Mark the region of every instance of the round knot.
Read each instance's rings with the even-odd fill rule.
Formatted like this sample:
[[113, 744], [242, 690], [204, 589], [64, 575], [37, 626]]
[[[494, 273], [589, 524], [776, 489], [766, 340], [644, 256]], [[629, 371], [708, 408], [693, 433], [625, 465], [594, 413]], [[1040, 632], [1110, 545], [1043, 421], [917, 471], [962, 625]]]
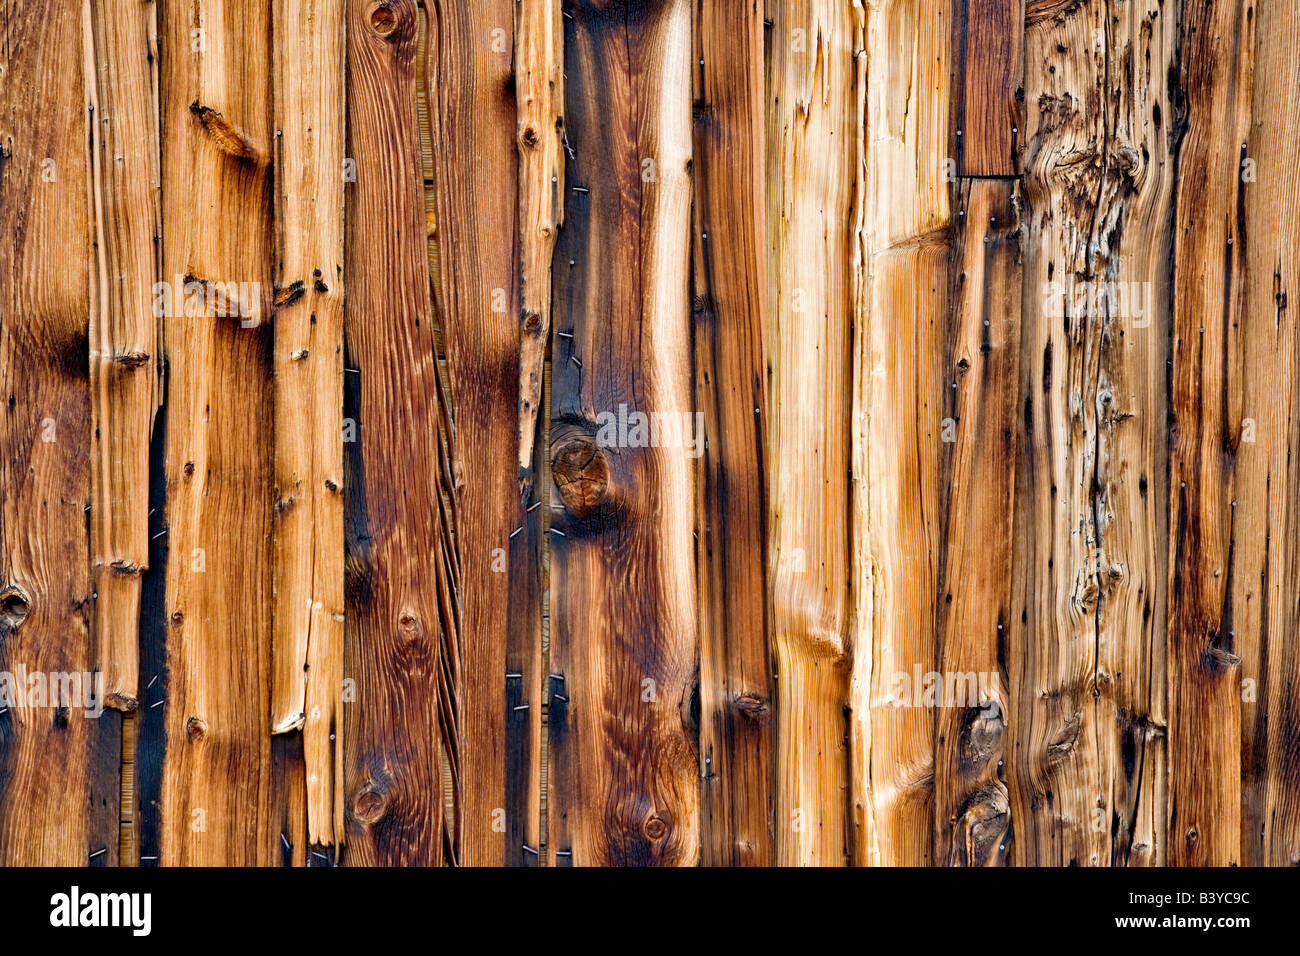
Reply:
[[581, 518], [594, 512], [606, 496], [609, 485], [609, 466], [605, 453], [592, 438], [583, 436], [564, 443], [556, 451], [552, 459], [552, 472], [562, 500], [567, 510]]

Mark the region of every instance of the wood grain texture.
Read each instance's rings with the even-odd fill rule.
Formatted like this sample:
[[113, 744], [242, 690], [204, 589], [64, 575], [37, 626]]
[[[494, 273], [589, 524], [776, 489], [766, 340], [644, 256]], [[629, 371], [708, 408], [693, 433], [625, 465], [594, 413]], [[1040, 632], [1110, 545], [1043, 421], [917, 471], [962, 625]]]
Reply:
[[[464, 795], [464, 862], [472, 866], [525, 862], [525, 843], [537, 847], [537, 832], [527, 833], [538, 795], [507, 775], [508, 753], [535, 760], [540, 734], [540, 630], [532, 634], [537, 648], [511, 647], [511, 614], [529, 614], [528, 607], [511, 607], [512, 581], [537, 575], [535, 553], [513, 546], [512, 533], [524, 524], [527, 502], [520, 500], [517, 467], [520, 422], [515, 408], [520, 386], [520, 254], [519, 163], [515, 132], [517, 120], [513, 78], [515, 4], [510, 0], [431, 4], [426, 69], [430, 82], [430, 126], [434, 155], [440, 270], [438, 310], [447, 348], [456, 448], [456, 536], [461, 558], [460, 614], [462, 642], [474, 650], [464, 658], [459, 717]], [[518, 680], [523, 690], [508, 710], [507, 685]], [[534, 588], [522, 592], [535, 598], [541, 593]], [[540, 622], [539, 604], [530, 613]]]
[[1241, 459], [1244, 418], [1242, 381], [1248, 374], [1244, 344], [1268, 327], [1243, 322], [1247, 296], [1245, 198], [1240, 147], [1250, 136], [1254, 4], [1244, 0], [1219, 4], [1189, 2], [1182, 11], [1178, 81], [1181, 100], [1175, 229], [1171, 393], [1168, 650], [1170, 787], [1168, 808], [1169, 862], [1174, 865], [1235, 865], [1241, 861], [1242, 669], [1236, 646], [1231, 564], [1238, 533], [1234, 506], [1237, 473], [1255, 466]]
[[542, 681], [545, 670], [544, 632], [545, 572], [549, 513], [544, 506], [548, 490], [548, 429], [549, 407], [547, 358], [552, 330], [553, 256], [564, 213], [565, 169], [563, 22], [560, 0], [522, 0], [517, 5], [515, 52], [516, 132], [519, 156], [519, 230], [520, 240], [518, 448], [519, 498], [526, 516], [511, 541], [511, 626], [507, 655], [507, 694], [506, 789], [508, 802], [527, 810], [507, 817], [523, 824], [521, 833], [508, 833], [507, 849], [511, 853], [521, 836], [525, 865], [540, 864], [547, 837], [541, 820], [544, 795], [542, 730], [546, 703]]
[[1018, 173], [1017, 152], [1021, 142], [1022, 54], [1025, 32], [1021, 25], [1036, 18], [1037, 10], [1052, 0], [953, 0], [955, 19], [953, 51], [953, 151], [958, 175], [965, 177], [1012, 177]]
[[1021, 322], [1020, 226], [1013, 182], [965, 179], [954, 186], [957, 208], [949, 270], [949, 321], [944, 364], [945, 378], [951, 382], [941, 437], [944, 441], [942, 531], [936, 659], [945, 690], [936, 710], [934, 862], [971, 866], [1006, 865], [1013, 826], [1004, 772], [1008, 701], [1006, 690], [1006, 628], [1010, 615], [1015, 473], [1006, 465], [1016, 457]]
[[87, 362], [93, 274], [85, 63], [83, 6], [69, 0], [44, 0], [7, 11], [0, 57], [0, 328], [0, 616], [0, 672], [5, 673], [0, 718], [0, 864], [81, 866], [87, 864], [96, 829], [88, 814], [93, 768], [90, 749], [99, 731], [80, 704], [55, 690], [59, 705], [49, 695], [49, 674], [86, 672], [92, 669], [90, 547], [85, 509], [90, 501], [91, 406]]
[[91, 622], [92, 592], [85, 511], [90, 507], [90, 405], [88, 393], [87, 326], [93, 304], [93, 211], [89, 210], [87, 74], [85, 9], [67, 3], [34, 4], [6, 18], [0, 65], [0, 233], [5, 251], [0, 267], [0, 384], [6, 399], [0, 423], [0, 490], [0, 703], [0, 864], [116, 865], [116, 845], [103, 849], [110, 815], [100, 812], [106, 791], [101, 746], [112, 719], [98, 719], [86, 705], [97, 696]]
[[1245, 198], [1247, 284], [1240, 372], [1243, 417], [1254, 420], [1255, 442], [1238, 445], [1239, 465], [1235, 486], [1232, 615], [1235, 651], [1242, 660], [1242, 865], [1294, 866], [1300, 863], [1300, 764], [1296, 760], [1300, 661], [1294, 636], [1300, 632], [1300, 615], [1295, 582], [1300, 579], [1300, 459], [1300, 340], [1289, 310], [1289, 294], [1300, 281], [1300, 218], [1300, 81], [1294, 68], [1300, 48], [1300, 12], [1293, 5], [1256, 4], [1252, 122], [1241, 169]]
[[302, 728], [309, 838], [313, 845], [330, 846], [343, 837], [343, 665], [344, 607], [343, 458], [343, 215], [345, 142], [343, 0], [295, 0], [275, 6], [274, 108], [278, 147], [276, 171], [276, 307], [274, 336], [275, 416], [274, 628], [272, 650], [271, 724], [273, 734]]
[[343, 417], [355, 423], [356, 442], [345, 442], [346, 628], [344, 676], [355, 682], [355, 703], [345, 703], [346, 862], [355, 865], [439, 865], [445, 857], [440, 758], [444, 615], [446, 607], [443, 516], [439, 495], [441, 406], [434, 342], [416, 93], [419, 11], [413, 0], [380, 5], [348, 0], [346, 19], [349, 157], [356, 161], [356, 181], [347, 186], [345, 341], [347, 374]]
[[861, 11], [844, 0], [801, 0], [767, 5], [766, 76], [767, 287], [771, 472], [768, 480], [769, 558], [772, 595], [771, 650], [776, 674], [776, 859], [779, 864], [844, 865], [848, 850], [846, 794], [849, 758], [845, 743], [849, 672], [849, 420], [852, 378], [849, 343], [858, 288], [853, 283], [857, 250], [855, 197], [864, 162], [854, 131], [862, 121], [858, 56], [863, 28]]
[[[1111, 865], [1166, 865], [1168, 849], [1166, 808], [1168, 780], [1166, 623], [1168, 568], [1168, 388], [1170, 281], [1175, 164], [1169, 126], [1176, 107], [1167, 80], [1177, 56], [1178, 12], [1159, 0], [1106, 7], [1105, 59], [1099, 93], [1103, 109], [1104, 169], [1098, 194], [1098, 244], [1102, 253], [1094, 267], [1094, 281], [1104, 280], [1107, 295], [1089, 308], [1100, 324], [1096, 478], [1093, 492], [1097, 539], [1098, 635], [1098, 749], [1101, 754], [1101, 792]], [[1098, 827], [1096, 809], [1089, 826]]]
[[273, 485], [271, 334], [273, 231], [269, 162], [273, 143], [269, 9], [240, 3], [204, 0], [198, 3], [167, 2], [160, 5], [161, 81], [167, 90], [162, 115], [163, 274], [171, 287], [164, 322], [168, 413], [165, 456], [167, 560], [165, 593], [167, 693], [164, 703], [165, 749], [161, 789], [161, 865], [248, 865], [268, 863], [276, 843], [269, 814], [270, 748], [271, 537]]
[[85, 40], [88, 50], [87, 99], [92, 111], [90, 184], [95, 233], [95, 279], [90, 331], [90, 383], [93, 419], [91, 457], [92, 493], [90, 523], [95, 606], [94, 627], [97, 665], [103, 674], [108, 704], [128, 711], [138, 700], [138, 634], [142, 575], [148, 560], [148, 483], [150, 435], [158, 398], [160, 326], [154, 311], [154, 283], [158, 281], [160, 221], [156, 10], [152, 2], [126, 5], [96, 2], [86, 5], [89, 27]]
[[688, 0], [601, 4], [581, 0], [565, 5], [566, 124], [571, 148], [567, 183], [590, 190], [566, 195], [565, 225], [557, 251], [551, 411], [551, 666], [549, 792], [550, 845], [562, 864], [694, 865], [700, 858], [700, 788], [693, 708], [697, 662], [693, 463], [681, 444], [648, 446], [631, 435], [600, 448], [601, 427], [620, 412], [691, 418], [689, 281], [691, 118], [691, 9]]
[[520, 334], [519, 457], [521, 500], [528, 500], [536, 477], [534, 455], [543, 411], [544, 367], [551, 333], [552, 259], [559, 230], [563, 222], [565, 185], [563, 36], [561, 0], [520, 0], [515, 35], [515, 81], [519, 162], [520, 296]]
[[749, 3], [743, 9], [715, 0], [696, 0], [694, 7], [694, 220], [692, 281], [696, 401], [707, 442], [700, 457], [697, 486], [700, 498], [696, 557], [699, 574], [700, 672], [701, 844], [703, 864], [765, 866], [774, 863], [773, 686], [769, 657], [766, 516], [766, 413], [764, 173], [763, 132], [765, 101], [761, 3]]
[[1024, 152], [1025, 255], [1015, 590], [1009, 645], [1012, 708], [1008, 743], [1015, 863], [1040, 865], [1158, 863], [1164, 851], [1164, 718], [1165, 443], [1169, 233], [1172, 173], [1165, 78], [1174, 56], [1172, 12], [1155, 3], [1114, 10], [1106, 3], [1083, 3], [1067, 10], [1035, 11], [1026, 30], [1026, 144]]
[[898, 681], [931, 671], [936, 657], [936, 594], [939, 553], [939, 480], [944, 389], [941, 384], [945, 328], [950, 207], [947, 162], [950, 3], [932, 0], [923, 4], [877, 3], [868, 5], [860, 64], [865, 91], [862, 104], [864, 184], [855, 239], [852, 442], [852, 676], [849, 699], [851, 758], [852, 861], [858, 865], [923, 865], [931, 860], [934, 826], [934, 714], [923, 698], [903, 693]]
[[521, 842], [524, 865], [541, 865], [546, 833], [542, 826], [543, 774], [542, 728], [545, 717], [545, 626], [542, 606], [546, 599], [547, 467], [546, 421], [549, 402], [546, 392], [546, 354], [551, 338], [552, 257], [564, 218], [564, 33], [559, 0], [524, 0], [516, 5], [515, 60], [516, 135], [519, 157], [519, 500], [525, 516], [511, 544], [510, 638], [506, 655], [507, 681], [506, 800], [524, 812], [508, 813], [507, 852]]

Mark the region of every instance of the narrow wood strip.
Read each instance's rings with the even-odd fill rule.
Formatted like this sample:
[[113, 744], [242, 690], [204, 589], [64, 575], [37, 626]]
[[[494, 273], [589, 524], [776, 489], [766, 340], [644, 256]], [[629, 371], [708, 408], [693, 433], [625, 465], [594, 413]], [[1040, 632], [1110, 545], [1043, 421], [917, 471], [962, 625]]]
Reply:
[[552, 261], [557, 235], [563, 222], [565, 189], [563, 38], [561, 0], [519, 0], [515, 42], [515, 86], [517, 102], [517, 137], [519, 154], [520, 284], [519, 460], [521, 499], [529, 502], [530, 488], [535, 484], [534, 453], [541, 418], [545, 359], [551, 331]]
[[141, 580], [148, 558], [147, 510], [150, 436], [158, 395], [160, 328], [154, 309], [160, 238], [157, 43], [155, 4], [123, 4], [88, 3], [90, 59], [87, 95], [96, 119], [91, 125], [91, 182], [95, 232], [95, 307], [91, 315], [90, 364], [93, 423], [91, 521], [92, 571], [96, 598], [94, 625], [98, 667], [104, 675], [106, 698], [110, 706], [132, 710], [138, 699], [138, 632]]
[[108, 707], [95, 718], [88, 719], [74, 711], [69, 718], [85, 719], [90, 726], [90, 753], [88, 761], [87, 841], [88, 845], [87, 863], [93, 867], [117, 867], [124, 864], [121, 839], [121, 814], [123, 790], [123, 724], [128, 715]]
[[1300, 630], [1295, 582], [1300, 581], [1300, 340], [1290, 310], [1289, 296], [1300, 284], [1300, 81], [1294, 67], [1300, 50], [1300, 10], [1291, 4], [1255, 4], [1258, 23], [1254, 51], [1253, 107], [1250, 134], [1238, 161], [1245, 206], [1246, 305], [1242, 314], [1242, 362], [1235, 370], [1242, 392], [1242, 434], [1234, 490], [1231, 615], [1234, 651], [1241, 658], [1242, 744], [1242, 865], [1293, 866], [1300, 862], [1300, 768], [1294, 752], [1300, 715], [1300, 657], [1294, 637]]
[[1009, 177], [1019, 173], [1017, 153], [1021, 138], [1023, 24], [1045, 0], [970, 0], [954, 0], [955, 28], [953, 48], [954, 65], [953, 98], [953, 149], [958, 175], [965, 177]]
[[162, 865], [250, 865], [270, 862], [276, 841], [269, 817], [272, 473], [273, 468], [271, 342], [273, 228], [269, 167], [273, 148], [269, 9], [226, 0], [169, 1], [159, 5], [164, 97], [162, 149], [164, 313], [169, 408], [165, 460], [167, 534], [171, 550], [166, 572], [167, 674], [160, 855]]
[[344, 836], [342, 768], [344, 591], [343, 480], [343, 211], [345, 158], [343, 0], [294, 0], [275, 6], [275, 72], [273, 93], [278, 146], [276, 213], [277, 238], [275, 340], [275, 441], [274, 616], [271, 721], [273, 734], [301, 727], [307, 786], [308, 838], [313, 846], [330, 846]]
[[136, 758], [138, 715], [132, 711], [123, 715], [120, 740], [121, 770], [120, 776], [118, 840], [120, 866], [131, 867], [139, 865], [139, 852], [136, 827], [137, 814], [136, 803], [138, 792], [136, 772]]
[[1257, 332], [1255, 321], [1242, 328], [1247, 296], [1245, 183], [1242, 176], [1240, 145], [1249, 139], [1255, 15], [1251, 0], [1218, 4], [1185, 3], [1181, 25], [1178, 85], [1182, 102], [1175, 225], [1170, 458], [1170, 568], [1168, 634], [1170, 791], [1169, 798], [1169, 864], [1233, 866], [1241, 861], [1241, 665], [1235, 636], [1231, 559], [1238, 536], [1234, 502], [1238, 471], [1252, 471], [1256, 463], [1243, 459], [1243, 380], [1256, 372], [1246, 365], [1246, 343]]
[[1008, 706], [1004, 653], [1011, 605], [1011, 549], [1014, 508], [1014, 470], [1006, 466], [1016, 458], [1021, 285], [1019, 229], [1013, 182], [964, 180], [956, 187], [958, 211], [949, 270], [951, 314], [945, 359], [945, 377], [958, 387], [950, 390], [940, 437], [945, 442], [943, 531], [937, 659], [940, 691], [936, 697], [935, 816], [934, 861], [950, 865], [983, 866], [1006, 864], [1013, 827], [1003, 770]]
[[951, 164], [947, 160], [949, 97], [949, 0], [927, 0], [923, 3], [882, 2], [868, 7], [860, 68], [863, 179], [854, 248], [853, 414], [848, 426], [852, 439], [852, 678], [849, 701], [851, 858], [858, 865], [923, 865], [930, 862], [934, 839], [934, 718], [931, 704], [911, 685], [935, 666], [943, 405], [947, 382], [941, 383], [947, 312]]
[[344, 862], [358, 865], [439, 865], [445, 853], [439, 749], [445, 566], [437, 558], [445, 544], [439, 492], [441, 404], [434, 344], [416, 96], [419, 11], [414, 0], [375, 5], [363, 0], [348, 0], [346, 19], [349, 158], [355, 160], [356, 178], [347, 186], [345, 344], [345, 371], [344, 423], [356, 440], [345, 438], [346, 630], [344, 674], [355, 700], [345, 692], [345, 776], [347, 847]]
[[771, 865], [774, 860], [773, 690], [769, 657], [766, 517], [766, 413], [764, 171], [763, 133], [765, 108], [762, 11], [757, 4], [740, 11], [717, 0], [696, 0], [694, 7], [694, 248], [692, 277], [697, 423], [699, 513], [697, 518], [700, 621], [700, 771], [703, 782], [701, 848], [704, 865]]
[[700, 790], [694, 708], [697, 644], [693, 523], [694, 467], [683, 439], [693, 433], [689, 302], [691, 111], [691, 10], [688, 0], [654, 0], [643, 5], [567, 3], [565, 24], [566, 124], [572, 153], [566, 178], [570, 189], [556, 259], [551, 438], [552, 473], [550, 726], [550, 844], [558, 863], [691, 866], [700, 860]]
[[[90, 454], [91, 410], [87, 361], [92, 288], [90, 187], [84, 39], [89, 26], [82, 3], [71, 0], [38, 0], [7, 9], [0, 58], [0, 293], [0, 581], [0, 763], [0, 865], [84, 866], [98, 834], [88, 816], [96, 722], [86, 717], [84, 677], [92, 670], [90, 548], [86, 510], [91, 499]], [[50, 674], [75, 674], [76, 688], [57, 686], [51, 695]]]
[[[553, 253], [564, 213], [565, 167], [563, 26], [560, 0], [522, 0], [517, 6], [515, 57], [519, 167], [520, 262], [519, 496], [527, 517], [513, 542], [511, 562], [525, 571], [511, 576], [511, 631], [506, 664], [508, 673], [520, 675], [507, 681], [507, 793], [527, 792], [526, 803], [510, 797], [510, 802], [526, 808], [526, 813], [508, 816], [507, 853], [519, 844], [524, 865], [541, 864], [541, 845], [547, 840], [540, 821], [543, 791], [541, 734], [544, 717], [542, 604], [545, 598], [544, 569], [548, 511], [540, 506], [547, 491], [547, 427], [546, 360], [552, 325]], [[527, 560], [513, 556], [521, 548]]]
[[[447, 348], [453, 421], [457, 430], [457, 544], [461, 557], [461, 641], [474, 650], [463, 659], [460, 717], [464, 837], [462, 861], [470, 865], [498, 865], [523, 859], [522, 840], [508, 839], [539, 796], [516, 783], [507, 791], [507, 761], [521, 755], [506, 753], [507, 733], [524, 711], [505, 711], [513, 679], [507, 666], [512, 614], [527, 614], [529, 609], [511, 607], [511, 580], [535, 575], [533, 553], [514, 550], [512, 533], [525, 520], [517, 486], [519, 369], [519, 180], [513, 74], [515, 4], [510, 0], [431, 4], [426, 75], [438, 80], [429, 84], [440, 254], [439, 313]], [[540, 663], [533, 665], [516, 707], [532, 707], [538, 700]], [[536, 743], [528, 738], [511, 740], [535, 761]]]

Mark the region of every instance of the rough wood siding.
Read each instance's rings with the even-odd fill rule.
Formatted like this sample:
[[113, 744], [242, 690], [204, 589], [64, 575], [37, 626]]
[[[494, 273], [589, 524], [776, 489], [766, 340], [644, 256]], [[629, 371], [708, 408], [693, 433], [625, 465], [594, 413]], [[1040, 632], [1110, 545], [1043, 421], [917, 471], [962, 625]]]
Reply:
[[457, 541], [461, 557], [461, 640], [475, 651], [464, 659], [460, 705], [464, 810], [464, 862], [472, 866], [523, 862], [525, 828], [532, 796], [516, 785], [507, 793], [507, 742], [530, 753], [535, 748], [529, 738], [508, 739], [507, 727], [541, 728], [527, 712], [539, 704], [539, 667], [530, 667], [528, 688], [507, 714], [506, 702], [508, 681], [507, 657], [510, 642], [511, 578], [528, 579], [536, 559], [530, 551], [513, 549], [511, 533], [525, 521], [517, 483], [519, 420], [514, 408], [519, 395], [520, 342], [518, 161], [515, 132], [517, 114], [512, 80], [515, 6], [513, 0], [431, 3], [427, 66], [439, 244], [439, 315], [450, 369], [451, 417], [457, 431]]
[[519, 156], [519, 296], [518, 495], [525, 517], [511, 540], [511, 619], [507, 656], [506, 715], [510, 735], [506, 742], [506, 793], [514, 811], [506, 849], [512, 854], [517, 843], [525, 865], [539, 865], [546, 834], [542, 824], [543, 774], [542, 730], [545, 708], [543, 611], [548, 510], [546, 366], [552, 326], [553, 256], [564, 213], [565, 171], [563, 24], [560, 0], [522, 0], [517, 6], [515, 49], [516, 134]]
[[1032, 2], [1027, 12], [1024, 170], [1025, 240], [1020, 471], [1014, 614], [1009, 624], [1013, 707], [1010, 774], [1016, 862], [1047, 865], [1161, 862], [1164, 846], [1162, 813], [1166, 722], [1164, 715], [1165, 448], [1169, 233], [1173, 173], [1166, 80], [1174, 57], [1175, 13], [1156, 3], [1113, 11], [1107, 3], [1086, 3], [1070, 11]]
[[696, 560], [699, 568], [701, 843], [703, 865], [770, 865], [774, 862], [772, 746], [774, 722], [773, 685], [769, 655], [766, 516], [763, 490], [767, 476], [766, 415], [764, 172], [763, 121], [765, 107], [761, 5], [753, 2], [741, 8], [714, 0], [698, 0], [694, 5], [694, 217], [692, 291], [695, 355], [695, 397], [700, 418]]
[[[1179, 84], [1183, 107], [1179, 114], [1170, 411], [1169, 621], [1168, 626], [1170, 791], [1168, 804], [1169, 862], [1175, 865], [1231, 865], [1241, 863], [1242, 669], [1237, 645], [1232, 570], [1233, 552], [1250, 528], [1238, 524], [1234, 505], [1237, 476], [1257, 469], [1242, 441], [1244, 429], [1243, 380], [1254, 372], [1245, 365], [1245, 347], [1268, 329], [1245, 315], [1247, 288], [1247, 228], [1241, 148], [1250, 138], [1252, 56], [1256, 24], [1253, 4], [1244, 1], [1219, 4], [1187, 2], [1181, 23]], [[1257, 535], [1248, 547], [1260, 547]]]
[[1300, 277], [1300, 83], [1294, 68], [1300, 49], [1300, 12], [1284, 4], [1257, 5], [1251, 128], [1245, 152], [1255, 167], [1245, 187], [1247, 282], [1245, 315], [1248, 329], [1242, 362], [1243, 417], [1255, 420], [1255, 442], [1238, 446], [1249, 469], [1244, 469], [1235, 491], [1241, 546], [1232, 571], [1234, 622], [1243, 677], [1254, 684], [1241, 688], [1243, 763], [1241, 865], [1293, 866], [1300, 862], [1300, 776], [1293, 739], [1300, 725], [1296, 688], [1300, 686], [1300, 651], [1293, 637], [1300, 632], [1300, 611], [1295, 582], [1300, 579], [1300, 356], [1300, 344], [1288, 299]]
[[768, 4], [766, 164], [767, 287], [771, 472], [768, 479], [769, 557], [772, 597], [771, 648], [776, 679], [776, 859], [779, 864], [844, 865], [848, 852], [846, 793], [848, 782], [845, 709], [850, 669], [848, 655], [850, 546], [848, 528], [852, 368], [849, 345], [860, 285], [853, 270], [861, 266], [854, 228], [863, 158], [853, 131], [861, 121], [859, 61], [863, 27], [862, 9], [846, 0], [801, 0]]
[[81, 3], [47, 0], [9, 11], [0, 57], [0, 237], [5, 253], [0, 258], [0, 563], [0, 670], [9, 675], [0, 720], [0, 864], [81, 866], [89, 860], [92, 825], [87, 813], [95, 723], [76, 708], [31, 707], [27, 680], [17, 675], [88, 671], [92, 668], [90, 550], [85, 510], [91, 501], [90, 437], [92, 420], [87, 361], [93, 274], [91, 251], [93, 220], [88, 200], [89, 136]]
[[106, 698], [112, 706], [131, 711], [138, 701], [138, 634], [142, 575], [148, 564], [148, 509], [150, 436], [158, 396], [160, 325], [154, 311], [160, 231], [157, 30], [156, 9], [152, 3], [126, 5], [96, 2], [86, 5], [87, 102], [93, 108], [90, 194], [94, 219], [94, 300], [91, 313], [89, 362], [93, 419], [91, 523], [92, 571], [95, 596], [94, 626], [97, 664], [104, 676]]
[[551, 662], [549, 808], [551, 845], [559, 861], [580, 864], [696, 864], [700, 855], [698, 737], [695, 726], [697, 652], [693, 463], [683, 447], [648, 447], [634, 436], [600, 448], [607, 415], [688, 416], [692, 409], [689, 310], [691, 107], [691, 10], [688, 0], [657, 0], [644, 4], [566, 4], [566, 127], [571, 148], [566, 183], [589, 192], [569, 191], [556, 261], [551, 428]]
[[342, 767], [344, 591], [343, 480], [343, 355], [344, 102], [343, 0], [297, 0], [277, 6], [274, 103], [278, 146], [276, 189], [276, 307], [274, 335], [275, 427], [274, 621], [271, 720], [273, 734], [302, 728], [310, 843], [328, 846], [343, 836], [344, 820]]
[[945, 379], [951, 383], [940, 437], [945, 449], [942, 486], [945, 490], [937, 640], [938, 673], [963, 675], [946, 682], [943, 706], [936, 712], [934, 862], [947, 865], [1006, 865], [1014, 826], [1004, 772], [1008, 715], [1005, 656], [1011, 604], [1011, 572], [1014, 506], [1014, 471], [1005, 465], [1016, 458], [1020, 347], [1021, 246], [1015, 184], [997, 180], [962, 180], [954, 187], [957, 211], [949, 268], [949, 322], [944, 361]]
[[1300, 9], [1280, 0], [153, 0], [22, 0], [0, 14], [0, 862], [135, 865], [1272, 865], [1300, 863], [1300, 597], [1300, 340], [1291, 320], [1300, 191]]
[[441, 401], [434, 348], [431, 291], [426, 262], [424, 200], [416, 96], [418, 8], [412, 0], [380, 6], [347, 0], [349, 157], [355, 161], [356, 181], [347, 186], [345, 342], [346, 383], [344, 417], [355, 424], [355, 442], [345, 442], [346, 623], [344, 676], [355, 682], [355, 701], [345, 713], [345, 783], [348, 862], [355, 865], [438, 865], [443, 859], [443, 819], [440, 759], [441, 636], [444, 631], [440, 585], [444, 527], [439, 498]]
[[161, 816], [162, 865], [244, 865], [268, 863], [274, 842], [269, 820], [272, 471], [272, 197], [269, 170], [273, 146], [269, 10], [240, 3], [204, 0], [199, 3], [166, 2], [160, 5], [161, 81], [168, 91], [162, 116], [163, 270], [171, 289], [163, 321], [169, 411], [165, 453], [167, 562], [165, 604], [167, 677]]
[[936, 655], [936, 595], [939, 549], [939, 487], [944, 389], [940, 381], [946, 321], [950, 165], [947, 161], [950, 3], [941, 0], [918, 4], [886, 2], [867, 4], [863, 52], [859, 56], [864, 98], [861, 103], [863, 170], [854, 266], [855, 291], [852, 524], [853, 677], [849, 698], [852, 751], [853, 862], [857, 865], [925, 865], [931, 858], [934, 823], [934, 713], [932, 707], [898, 686], [899, 678], [932, 671]]

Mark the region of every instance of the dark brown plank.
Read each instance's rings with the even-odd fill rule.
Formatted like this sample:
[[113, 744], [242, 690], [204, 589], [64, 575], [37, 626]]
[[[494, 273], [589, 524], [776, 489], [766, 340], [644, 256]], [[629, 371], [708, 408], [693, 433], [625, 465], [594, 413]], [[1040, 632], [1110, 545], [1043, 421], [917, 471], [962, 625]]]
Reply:
[[1169, 862], [1174, 865], [1233, 865], [1241, 860], [1241, 661], [1237, 654], [1229, 572], [1236, 535], [1234, 500], [1243, 429], [1242, 384], [1247, 373], [1242, 345], [1253, 325], [1242, 328], [1246, 296], [1245, 189], [1240, 166], [1240, 145], [1249, 139], [1254, 18], [1252, 0], [1232, 0], [1224, 3], [1188, 2], [1182, 12], [1178, 82], [1183, 108], [1180, 116], [1175, 236], [1171, 391], [1169, 616], [1168, 621], [1170, 794], [1169, 799]]
[[699, 770], [692, 712], [697, 662], [693, 521], [695, 469], [684, 448], [619, 440], [600, 448], [601, 428], [622, 412], [670, 415], [680, 426], [692, 410], [688, 297], [690, 237], [691, 43], [689, 0], [605, 4], [578, 0], [565, 5], [566, 125], [570, 147], [564, 229], [557, 247], [551, 412], [552, 512], [551, 535], [551, 639], [549, 804], [550, 844], [560, 864], [691, 865], [699, 861]]
[[765, 104], [761, 6], [752, 3], [742, 9], [716, 0], [696, 0], [694, 7], [694, 250], [692, 274], [696, 399], [707, 444], [700, 444], [698, 540], [700, 623], [700, 744], [703, 778], [701, 851], [704, 865], [771, 865], [774, 859], [773, 691], [768, 653], [766, 510], [766, 409], [764, 177], [763, 125]]
[[1021, 294], [1020, 237], [1013, 182], [964, 180], [955, 189], [956, 214], [950, 266], [950, 316], [944, 372], [952, 384], [942, 432], [945, 451], [942, 481], [944, 528], [941, 550], [937, 672], [944, 676], [944, 696], [936, 710], [935, 777], [935, 863], [950, 865], [979, 866], [1006, 864], [1013, 824], [1003, 771], [1008, 707], [1004, 652], [1011, 606], [1011, 573], [1014, 503], [1014, 469], [1006, 467], [1016, 456]]
[[376, 5], [360, 0], [349, 0], [347, 11], [349, 158], [355, 159], [356, 181], [347, 188], [345, 342], [345, 429], [354, 422], [356, 442], [345, 442], [346, 625], [344, 678], [355, 681], [355, 702], [344, 695], [345, 725], [346, 863], [357, 865], [438, 865], [443, 859], [443, 812], [439, 749], [444, 594], [440, 585], [444, 528], [439, 501], [441, 407], [434, 347], [416, 99], [418, 8], [413, 0]]
[[953, 153], [957, 174], [964, 177], [1004, 177], [1018, 174], [1017, 150], [1021, 126], [1020, 90], [1022, 65], [1023, 21], [1037, 15], [1036, 9], [1051, 5], [1055, 0], [954, 0], [954, 25], [952, 106], [953, 110]]

